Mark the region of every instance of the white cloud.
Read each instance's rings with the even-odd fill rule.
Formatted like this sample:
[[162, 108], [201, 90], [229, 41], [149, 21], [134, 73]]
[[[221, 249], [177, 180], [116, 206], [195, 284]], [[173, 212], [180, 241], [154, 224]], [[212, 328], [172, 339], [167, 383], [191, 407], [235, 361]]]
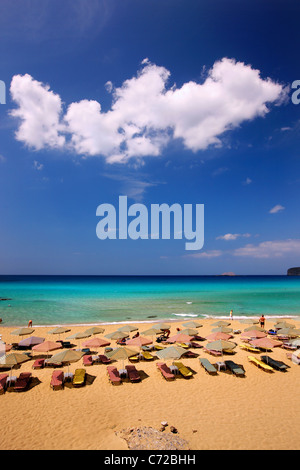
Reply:
[[60, 96], [50, 91], [49, 86], [41, 83], [33, 79], [29, 74], [23, 76], [17, 75], [13, 77], [10, 88], [12, 99], [17, 103], [18, 107], [10, 112], [12, 116], [20, 119], [20, 123], [19, 128], [16, 133], [17, 140], [21, 141], [30, 147], [39, 150], [45, 147], [63, 147], [65, 143], [65, 138], [61, 133], [64, 129], [60, 122], [60, 117], [62, 109], [62, 104]]
[[248, 185], [252, 183], [252, 181], [248, 176], [245, 181], [244, 180], [243, 185]]
[[194, 254], [184, 255], [184, 257], [193, 258], [213, 258], [221, 256], [224, 253], [220, 250], [208, 250], [210, 251], [196, 253]]
[[270, 258], [286, 256], [290, 254], [294, 256], [300, 256], [300, 239], [286, 239], [288, 240], [271, 241], [267, 241], [263, 242], [258, 245], [249, 244], [241, 248], [236, 249], [231, 253], [235, 256], [245, 257], [262, 258]]
[[281, 205], [276, 205], [271, 209], [270, 209], [269, 213], [272, 214], [277, 213], [285, 209], [286, 208]]
[[247, 238], [251, 236], [249, 233], [241, 234], [235, 234], [227, 233], [227, 234], [220, 236], [216, 237], [216, 240], [218, 240], [220, 239], [228, 241], [235, 240], [240, 237], [245, 237]]
[[13, 116], [20, 118], [21, 122], [16, 135], [17, 139], [36, 150], [46, 147], [58, 147], [71, 150], [82, 156], [103, 156], [109, 163], [124, 163], [133, 158], [160, 155], [170, 139], [179, 139], [187, 149], [194, 151], [205, 150], [211, 145], [222, 146], [222, 134], [239, 126], [244, 122], [266, 114], [269, 110], [268, 105], [281, 102], [284, 88], [270, 79], [261, 79], [260, 72], [250, 66], [232, 59], [225, 58], [215, 63], [203, 83], [190, 82], [184, 83], [179, 89], [175, 85], [167, 87], [171, 74], [166, 68], [153, 64], [147, 59], [143, 60], [137, 75], [127, 80], [119, 87], [114, 87], [110, 81], [106, 83], [106, 89], [113, 95], [113, 102], [110, 110], [103, 112], [99, 102], [91, 100], [83, 100], [69, 105], [66, 113], [62, 117], [62, 99], [47, 86], [38, 82], [28, 75], [12, 77], [11, 94], [18, 107], [11, 112]]
[[44, 165], [41, 163], [35, 160], [33, 164], [34, 169], [35, 169], [39, 171], [41, 171], [43, 169]]

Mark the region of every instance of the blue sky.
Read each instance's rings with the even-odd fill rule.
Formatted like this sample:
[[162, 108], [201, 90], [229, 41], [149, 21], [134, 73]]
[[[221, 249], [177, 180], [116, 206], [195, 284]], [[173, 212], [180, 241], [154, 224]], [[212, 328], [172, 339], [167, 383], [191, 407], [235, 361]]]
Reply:
[[[0, 79], [6, 83], [6, 104], [0, 104], [0, 274], [221, 274], [225, 272], [240, 274], [285, 274], [287, 269], [300, 264], [300, 157], [299, 153], [300, 107], [291, 102], [293, 81], [300, 79], [300, 69], [297, 52], [300, 36], [298, 22], [300, 7], [297, 1], [228, 1], [218, 0], [110, 1], [2, 0], [0, 7]], [[185, 251], [185, 240], [99, 240], [96, 235], [96, 207], [104, 202], [117, 205], [119, 195], [127, 195], [129, 204], [142, 203], [150, 209], [151, 204], [205, 204], [204, 247], [198, 252]]]

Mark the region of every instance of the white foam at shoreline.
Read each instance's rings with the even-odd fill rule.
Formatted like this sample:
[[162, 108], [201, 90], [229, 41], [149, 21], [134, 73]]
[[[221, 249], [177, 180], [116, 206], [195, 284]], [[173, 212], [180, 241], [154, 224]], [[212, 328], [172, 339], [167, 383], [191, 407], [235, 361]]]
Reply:
[[[86, 323], [68, 323], [37, 325], [33, 325], [33, 328], [53, 328], [61, 326], [70, 327], [81, 327], [85, 326], [87, 327], [108, 325], [139, 324], [143, 324], [165, 322], [179, 322], [185, 318], [188, 319], [191, 317], [191, 314], [172, 314], [182, 318], [155, 318], [144, 320], [138, 320], [140, 319], [133, 320], [111, 321], [102, 322]], [[192, 314], [194, 318], [206, 320], [210, 319], [213, 320], [222, 320], [220, 319], [231, 321], [229, 315], [214, 315], [202, 314], [200, 315]], [[296, 321], [300, 321], [300, 314], [298, 315], [264, 315], [266, 320], [291, 319], [295, 319]], [[246, 315], [233, 316], [233, 321], [249, 319], [258, 319], [261, 315], [254, 315], [250, 316]], [[1, 323], [0, 328], [4, 327], [8, 328], [17, 327], [21, 327], [25, 325], [8, 325]]]

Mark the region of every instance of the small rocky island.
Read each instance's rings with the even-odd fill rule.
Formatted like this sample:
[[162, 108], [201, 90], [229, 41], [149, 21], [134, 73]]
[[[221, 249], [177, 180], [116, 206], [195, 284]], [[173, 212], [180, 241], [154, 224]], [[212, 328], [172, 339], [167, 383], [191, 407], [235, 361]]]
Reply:
[[289, 268], [287, 271], [287, 275], [292, 276], [300, 276], [300, 267], [292, 267], [294, 268]]

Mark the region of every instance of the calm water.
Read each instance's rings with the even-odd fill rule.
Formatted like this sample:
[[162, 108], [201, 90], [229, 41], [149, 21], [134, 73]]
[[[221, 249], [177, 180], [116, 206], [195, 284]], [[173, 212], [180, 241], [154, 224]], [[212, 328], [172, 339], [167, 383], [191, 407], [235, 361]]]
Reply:
[[204, 276], [194, 277], [184, 276], [130, 277], [74, 276], [0, 276], [0, 298], [9, 298], [10, 300], [0, 301], [0, 316], [3, 320], [3, 325], [27, 325], [29, 318], [37, 325], [80, 324], [92, 324], [104, 322], [145, 321], [152, 322], [159, 319], [182, 319], [212, 317], [229, 317], [229, 310], [233, 308], [234, 318], [264, 314], [265, 316], [282, 317], [300, 316], [300, 277], [276, 276], [246, 276], [228, 277]]

